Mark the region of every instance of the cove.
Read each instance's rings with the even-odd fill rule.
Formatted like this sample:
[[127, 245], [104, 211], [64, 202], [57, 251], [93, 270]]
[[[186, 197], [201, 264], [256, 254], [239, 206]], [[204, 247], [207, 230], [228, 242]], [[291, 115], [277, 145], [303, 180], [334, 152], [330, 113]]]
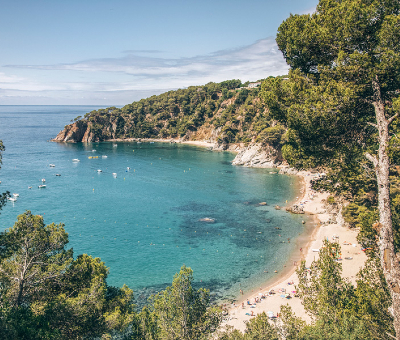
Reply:
[[[0, 111], [1, 122], [0, 136], [6, 148], [0, 173], [1, 190], [19, 193], [18, 200], [5, 206], [0, 215], [1, 230], [11, 227], [19, 214], [27, 210], [43, 215], [46, 223], [64, 223], [75, 255], [85, 253], [102, 259], [110, 269], [108, 284], [119, 286], [126, 284], [135, 290], [136, 299], [142, 299], [170, 284], [173, 276], [183, 264], [192, 268], [197, 285], [208, 288], [219, 297], [235, 297], [241, 289], [247, 291], [272, 278], [275, 270], [280, 272], [296, 248], [296, 240], [304, 231], [303, 216], [289, 214], [283, 210], [275, 210], [275, 205], [283, 206], [298, 195], [298, 181], [296, 177], [278, 175], [276, 169], [256, 169], [231, 166], [234, 154], [226, 152], [211, 152], [206, 149], [187, 145], [160, 143], [109, 142], [86, 144], [61, 144], [48, 142], [70, 119], [90, 111], [93, 107], [59, 106], [1, 106]], [[46, 189], [38, 189], [42, 178], [46, 178]]]

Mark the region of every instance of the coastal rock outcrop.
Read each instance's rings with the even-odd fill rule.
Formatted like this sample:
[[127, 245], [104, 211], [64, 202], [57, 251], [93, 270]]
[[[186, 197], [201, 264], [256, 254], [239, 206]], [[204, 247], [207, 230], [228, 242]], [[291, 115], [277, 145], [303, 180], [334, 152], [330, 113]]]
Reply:
[[93, 140], [93, 136], [90, 126], [87, 121], [83, 120], [79, 120], [70, 125], [66, 125], [64, 129], [60, 131], [57, 135], [52, 141], [59, 142], [73, 142], [71, 143], [80, 142], [90, 142]]
[[286, 208], [286, 211], [296, 214], [303, 214], [305, 213], [303, 209], [303, 206], [296, 204], [295, 204], [291, 206]]
[[88, 120], [84, 119], [78, 120], [71, 124], [65, 126], [52, 141], [57, 142], [68, 142], [72, 143], [81, 142], [86, 143], [110, 140], [118, 137], [125, 124], [124, 119], [120, 116], [111, 116], [109, 117], [97, 116]]
[[281, 167], [279, 171], [279, 174], [293, 175], [297, 175], [299, 171], [300, 170], [298, 170], [294, 168], [292, 168], [288, 166], [283, 166], [285, 167]]
[[269, 145], [265, 146], [259, 143], [252, 143], [240, 151], [232, 162], [233, 165], [240, 165], [252, 167], [272, 168], [278, 166], [282, 162], [282, 158], [280, 152], [276, 149]]

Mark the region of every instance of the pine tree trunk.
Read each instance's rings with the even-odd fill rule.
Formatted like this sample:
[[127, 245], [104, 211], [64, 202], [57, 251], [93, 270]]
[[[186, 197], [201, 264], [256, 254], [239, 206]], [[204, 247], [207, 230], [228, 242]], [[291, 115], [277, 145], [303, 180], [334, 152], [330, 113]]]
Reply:
[[377, 79], [373, 83], [375, 98], [374, 104], [378, 130], [379, 134], [379, 143], [378, 158], [374, 163], [377, 180], [378, 190], [378, 204], [380, 228], [379, 233], [379, 239], [378, 243], [380, 259], [382, 266], [384, 275], [389, 288], [392, 299], [391, 313], [394, 319], [394, 326], [396, 333], [396, 339], [400, 340], [400, 270], [399, 263], [396, 257], [393, 240], [392, 217], [391, 213], [390, 198], [389, 167], [390, 164], [387, 149], [389, 142], [389, 126], [390, 122], [386, 119], [384, 104], [380, 94], [380, 87]]
[[18, 288], [18, 292], [16, 300], [14, 304], [14, 307], [19, 308], [22, 302], [22, 296], [24, 288], [24, 281], [22, 278], [19, 282]]

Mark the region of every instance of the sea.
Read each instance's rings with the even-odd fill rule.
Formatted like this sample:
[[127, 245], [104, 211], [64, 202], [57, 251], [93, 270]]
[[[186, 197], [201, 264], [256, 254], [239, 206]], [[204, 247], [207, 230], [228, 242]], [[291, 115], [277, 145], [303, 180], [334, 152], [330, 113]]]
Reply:
[[[16, 202], [8, 202], [0, 213], [0, 232], [12, 227], [18, 216], [27, 210], [43, 216], [45, 223], [63, 223], [69, 235], [68, 248], [73, 248], [75, 257], [84, 253], [101, 258], [109, 269], [107, 284], [115, 286], [126, 284], [133, 289], [139, 304], [149, 296], [171, 284], [174, 275], [185, 265], [192, 268], [195, 286], [208, 288], [215, 299], [236, 299], [240, 290], [247, 292], [274, 278], [289, 262], [298, 246], [297, 240], [303, 234], [308, 223], [306, 216], [287, 213], [284, 209], [278, 210], [275, 206], [283, 206], [299, 197], [299, 181], [297, 177], [278, 174], [276, 169], [249, 168], [231, 165], [234, 153], [210, 151], [206, 148], [180, 144], [142, 142], [58, 143], [49, 141], [76, 117], [103, 107], [99, 106], [0, 106], [0, 138], [5, 146], [0, 172], [0, 190], [20, 194]], [[38, 187], [45, 183], [45, 188]]]

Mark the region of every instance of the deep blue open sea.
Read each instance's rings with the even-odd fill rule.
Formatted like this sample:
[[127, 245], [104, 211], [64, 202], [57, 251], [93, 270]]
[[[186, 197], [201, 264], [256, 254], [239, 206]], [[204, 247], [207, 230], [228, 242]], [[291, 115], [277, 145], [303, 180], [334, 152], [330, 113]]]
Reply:
[[[275, 210], [274, 205], [282, 205], [298, 196], [298, 180], [294, 177], [276, 174], [277, 170], [245, 168], [231, 165], [234, 154], [226, 152], [213, 152], [203, 148], [179, 144], [159, 143], [118, 143], [66, 144], [49, 142], [70, 120], [100, 107], [92, 106], [0, 106], [0, 137], [6, 148], [0, 173], [0, 190], [20, 194], [16, 203], [8, 202], [0, 214], [0, 232], [14, 225], [17, 216], [27, 210], [43, 215], [46, 224], [64, 222], [75, 256], [84, 253], [101, 258], [110, 269], [108, 283], [117, 286], [126, 284], [136, 291], [136, 296], [146, 295], [170, 284], [174, 275], [184, 263], [193, 269], [195, 281], [219, 296], [230, 297], [238, 296], [239, 289], [249, 290], [272, 278], [275, 270], [281, 271], [297, 246], [295, 240], [304, 230], [303, 216], [289, 214], [283, 210]], [[46, 189], [38, 189], [42, 178], [46, 179]], [[203, 218], [214, 219], [214, 223], [202, 222]], [[267, 206], [260, 206], [259, 202], [268, 202]]]

